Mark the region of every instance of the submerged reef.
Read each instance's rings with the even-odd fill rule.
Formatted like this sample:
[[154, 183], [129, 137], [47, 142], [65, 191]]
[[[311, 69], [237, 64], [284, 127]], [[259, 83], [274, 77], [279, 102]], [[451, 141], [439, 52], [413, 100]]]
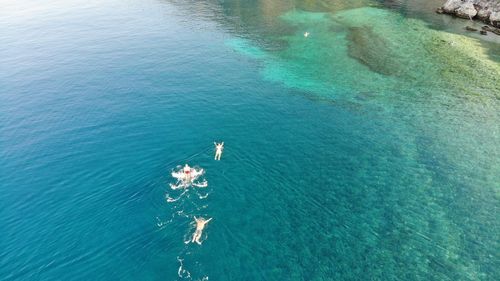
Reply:
[[[403, 91], [407, 97], [418, 96], [422, 93], [446, 92], [454, 96], [487, 104], [499, 98], [500, 88], [500, 65], [489, 57], [487, 50], [478, 39], [432, 29], [423, 21], [405, 17], [395, 12], [372, 7], [366, 7], [339, 11], [334, 13], [323, 13], [294, 10], [284, 13], [279, 18], [283, 23], [296, 31], [266, 38], [284, 43], [281, 49], [267, 50], [249, 40], [240, 39], [227, 41], [225, 44], [241, 54], [260, 61], [262, 67], [261, 72], [265, 80], [281, 83], [287, 86], [324, 98], [342, 99], [350, 101], [360, 93], [387, 93], [371, 95], [367, 100], [391, 99]], [[306, 31], [311, 34], [307, 37], [303, 36]]]

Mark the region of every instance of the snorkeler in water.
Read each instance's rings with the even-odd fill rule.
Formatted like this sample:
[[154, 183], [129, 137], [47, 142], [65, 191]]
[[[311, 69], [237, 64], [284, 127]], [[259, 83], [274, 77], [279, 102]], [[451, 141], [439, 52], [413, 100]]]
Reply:
[[214, 144], [216, 149], [215, 158], [213, 159], [217, 160], [220, 160], [221, 157], [224, 144], [224, 142], [218, 143], [214, 142]]
[[207, 180], [197, 181], [204, 173], [204, 169], [191, 167], [187, 164], [183, 167], [179, 167], [178, 170], [175, 170], [170, 174], [178, 181], [174, 184], [170, 184], [171, 189], [176, 189], [187, 188], [191, 186], [198, 187], [207, 187]]
[[207, 220], [203, 218], [196, 218], [196, 216], [194, 217], [196, 224], [196, 229], [194, 233], [193, 234], [191, 242], [195, 242], [201, 245], [201, 241], [200, 241], [202, 234], [202, 232], [206, 224], [212, 220], [212, 218], [211, 218]]
[[183, 167], [184, 177], [184, 181], [186, 182], [190, 182], [191, 180], [191, 166], [190, 168], [188, 164], [185, 164], [184, 169]]

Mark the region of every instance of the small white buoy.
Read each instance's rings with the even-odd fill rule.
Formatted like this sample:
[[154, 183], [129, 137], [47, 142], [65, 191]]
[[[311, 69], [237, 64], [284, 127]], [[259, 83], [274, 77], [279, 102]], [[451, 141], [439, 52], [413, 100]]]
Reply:
[[309, 36], [309, 32], [305, 32], [304, 35], [304, 37], [308, 37]]

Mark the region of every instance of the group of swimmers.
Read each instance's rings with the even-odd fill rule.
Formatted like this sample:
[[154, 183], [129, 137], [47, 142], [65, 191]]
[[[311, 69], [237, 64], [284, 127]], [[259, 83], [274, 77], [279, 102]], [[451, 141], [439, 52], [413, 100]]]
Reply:
[[[203, 187], [207, 186], [205, 181], [205, 185], [196, 184], [194, 181], [201, 175], [204, 173], [203, 169], [196, 169], [191, 167], [186, 163], [182, 170], [182, 171], [172, 173], [172, 176], [176, 178], [181, 182], [177, 185], [170, 185], [174, 189], [180, 188], [178, 187], [186, 188], [192, 185], [199, 187]], [[196, 243], [201, 245], [201, 238], [205, 227], [213, 218], [207, 218], [199, 217], [194, 216], [194, 221], [196, 225], [195, 232], [192, 234], [192, 238], [186, 243]], [[214, 142], [215, 148], [215, 155], [214, 160], [220, 161], [224, 147], [224, 142], [218, 143]]]

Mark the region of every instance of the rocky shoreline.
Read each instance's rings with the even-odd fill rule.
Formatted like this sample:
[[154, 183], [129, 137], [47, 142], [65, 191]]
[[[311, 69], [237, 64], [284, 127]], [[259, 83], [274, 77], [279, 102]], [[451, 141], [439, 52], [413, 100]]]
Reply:
[[[500, 35], [500, 0], [447, 0], [442, 6], [435, 11], [438, 13], [450, 14], [465, 19], [475, 19], [480, 20], [492, 26], [484, 26], [480, 32], [485, 35], [488, 31]], [[471, 28], [467, 29], [471, 31], [478, 31]]]

